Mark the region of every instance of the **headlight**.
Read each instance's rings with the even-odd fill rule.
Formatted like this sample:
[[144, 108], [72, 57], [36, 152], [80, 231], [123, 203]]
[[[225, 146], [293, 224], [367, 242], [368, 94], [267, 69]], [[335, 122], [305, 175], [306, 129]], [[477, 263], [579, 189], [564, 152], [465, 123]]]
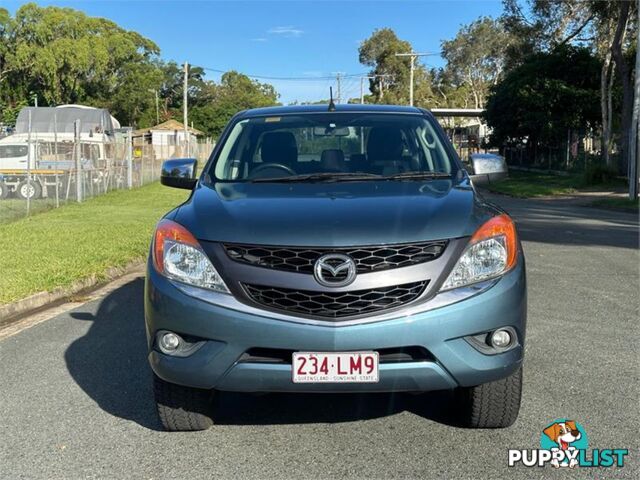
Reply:
[[517, 256], [517, 240], [515, 226], [509, 215], [504, 214], [492, 218], [480, 227], [474, 234], [442, 287], [441, 291], [464, 286], [499, 276], [505, 273], [515, 265]]
[[226, 285], [204, 252], [195, 238], [188, 230], [178, 223], [165, 219], [160, 221], [156, 229], [153, 248], [153, 259], [156, 270], [168, 278], [184, 283], [224, 293], [230, 293]]

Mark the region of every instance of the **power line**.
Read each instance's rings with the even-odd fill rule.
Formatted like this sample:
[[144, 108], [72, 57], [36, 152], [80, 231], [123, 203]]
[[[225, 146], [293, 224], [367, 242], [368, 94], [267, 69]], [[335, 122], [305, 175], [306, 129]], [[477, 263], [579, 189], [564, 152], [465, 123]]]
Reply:
[[356, 90], [355, 86], [357, 81], [353, 78], [349, 78], [344, 82], [343, 89], [342, 97], [345, 103], [349, 103], [349, 100], [354, 97], [354, 90]]
[[[331, 80], [335, 80], [336, 77], [332, 75], [324, 76], [316, 76], [312, 77], [308, 76], [302, 77], [291, 77], [277, 76], [257, 75], [244, 73], [240, 72], [247, 77], [257, 79], [269, 80], [292, 81], [314, 81]], [[232, 70], [224, 70], [207, 67], [199, 67], [204, 70], [223, 74], [228, 72]], [[354, 73], [352, 74], [341, 74], [341, 78], [352, 77], [358, 77], [364, 74], [362, 73]]]

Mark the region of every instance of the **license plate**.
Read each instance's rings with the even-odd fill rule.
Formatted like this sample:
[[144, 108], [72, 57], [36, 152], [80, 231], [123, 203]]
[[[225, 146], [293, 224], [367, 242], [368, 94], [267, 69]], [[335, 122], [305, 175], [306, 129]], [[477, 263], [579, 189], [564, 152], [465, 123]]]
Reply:
[[336, 353], [306, 352], [294, 352], [292, 360], [292, 378], [294, 383], [377, 383], [379, 379], [379, 358], [377, 352], [342, 352]]

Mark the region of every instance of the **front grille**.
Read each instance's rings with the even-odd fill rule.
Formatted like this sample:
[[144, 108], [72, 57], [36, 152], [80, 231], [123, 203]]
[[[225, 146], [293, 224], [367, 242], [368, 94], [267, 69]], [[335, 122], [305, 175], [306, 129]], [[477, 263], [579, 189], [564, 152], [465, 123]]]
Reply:
[[225, 244], [224, 248], [231, 259], [251, 265], [293, 272], [312, 274], [315, 262], [320, 256], [330, 253], [340, 253], [350, 256], [355, 261], [358, 273], [365, 273], [409, 266], [433, 260], [440, 256], [447, 245], [447, 241], [432, 241], [422, 243], [358, 247], [336, 248], [323, 248], [289, 247], [231, 244]]
[[254, 302], [272, 309], [320, 317], [339, 318], [375, 312], [401, 306], [413, 301], [419, 297], [429, 282], [424, 281], [401, 285], [363, 290], [342, 292], [310, 291], [247, 284], [243, 284], [248, 295]]

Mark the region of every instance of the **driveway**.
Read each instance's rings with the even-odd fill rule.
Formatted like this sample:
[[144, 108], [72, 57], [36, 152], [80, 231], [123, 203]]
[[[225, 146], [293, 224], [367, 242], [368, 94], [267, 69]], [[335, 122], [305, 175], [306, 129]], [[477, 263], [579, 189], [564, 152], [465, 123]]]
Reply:
[[[216, 408], [217, 427], [205, 432], [171, 434], [162, 432], [154, 411], [149, 370], [145, 358], [142, 301], [143, 281], [139, 278], [97, 300], [0, 340], [0, 478], [275, 478], [566, 478], [640, 478], [639, 345], [640, 338], [638, 220], [635, 215], [568, 205], [555, 201], [535, 201], [493, 197], [517, 219], [527, 258], [529, 282], [529, 323], [523, 406], [517, 423], [507, 430], [477, 431], [458, 428], [447, 413], [448, 395], [221, 395]], [[538, 448], [541, 431], [553, 419], [566, 417], [579, 421], [588, 433], [590, 448], [627, 448], [630, 452], [624, 468], [570, 470], [507, 468], [507, 449]]]

